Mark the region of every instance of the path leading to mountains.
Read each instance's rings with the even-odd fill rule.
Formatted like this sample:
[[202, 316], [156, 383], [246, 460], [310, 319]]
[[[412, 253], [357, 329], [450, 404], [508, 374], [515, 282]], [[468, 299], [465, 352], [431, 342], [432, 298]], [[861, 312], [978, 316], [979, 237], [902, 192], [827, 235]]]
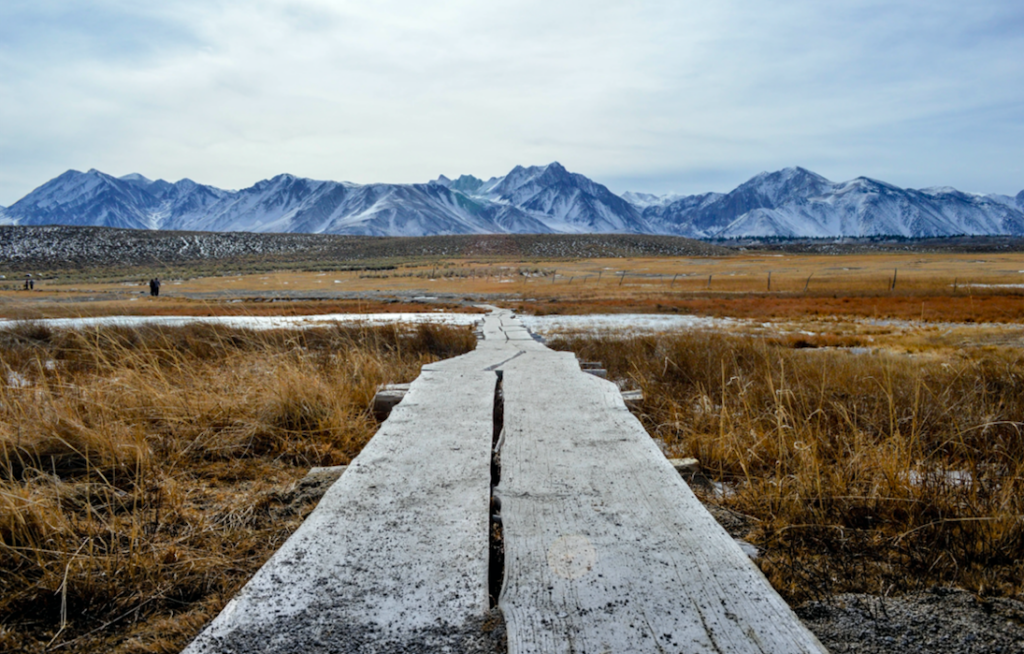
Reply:
[[508, 651], [514, 654], [541, 652], [824, 652], [724, 529], [710, 517], [625, 406], [615, 385], [583, 372], [571, 354], [553, 352], [536, 341], [510, 311], [496, 310], [485, 318], [476, 351], [427, 366], [378, 432], [301, 527], [185, 652], [192, 654], [219, 652], [496, 652], [494, 601], [506, 621]]

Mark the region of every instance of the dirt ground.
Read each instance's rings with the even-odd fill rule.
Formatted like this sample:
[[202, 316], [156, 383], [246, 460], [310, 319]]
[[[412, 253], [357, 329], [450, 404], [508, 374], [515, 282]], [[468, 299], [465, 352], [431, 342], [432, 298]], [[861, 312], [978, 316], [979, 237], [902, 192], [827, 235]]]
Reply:
[[[785, 322], [786, 338], [805, 338], [808, 347], [886, 347], [923, 356], [973, 347], [1024, 347], [1024, 253], [953, 254], [888, 253], [839, 255], [742, 253], [734, 256], [591, 259], [572, 261], [479, 261], [454, 259], [437, 263], [400, 265], [393, 270], [317, 272], [294, 271], [164, 279], [160, 298], [149, 298], [146, 281], [37, 280], [33, 291], [21, 291], [21, 280], [0, 280], [0, 318], [17, 319], [113, 315], [300, 315], [342, 312], [480, 311], [473, 306], [483, 301], [513, 307], [531, 314], [642, 313], [678, 313], [770, 322], [768, 331]], [[796, 607], [800, 616], [832, 652], [957, 652], [1006, 653], [1024, 651], [1024, 603], [1012, 599], [985, 601], [961, 590], [939, 588], [901, 597], [835, 596]]]
[[879, 253], [844, 255], [794, 254], [742, 254], [725, 257], [683, 257], [588, 259], [573, 261], [538, 260], [478, 261], [464, 259], [399, 265], [392, 270], [315, 272], [285, 271], [266, 273], [172, 278], [163, 280], [160, 298], [150, 298], [146, 280], [37, 280], [33, 291], [23, 291], [20, 279], [0, 283], [0, 318], [72, 317], [90, 315], [226, 315], [315, 314], [342, 311], [366, 312], [409, 311], [429, 304], [430, 309], [464, 307], [483, 301], [506, 304], [530, 313], [675, 313], [759, 319], [833, 318], [839, 316], [949, 322], [1024, 322], [1024, 253], [955, 254]]

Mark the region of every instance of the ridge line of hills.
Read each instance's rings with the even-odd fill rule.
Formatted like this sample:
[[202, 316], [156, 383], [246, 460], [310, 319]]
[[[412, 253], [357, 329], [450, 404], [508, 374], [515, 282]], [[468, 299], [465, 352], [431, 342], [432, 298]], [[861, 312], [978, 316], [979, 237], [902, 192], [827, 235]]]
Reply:
[[808, 238], [898, 236], [911, 239], [968, 235], [1024, 235], [1024, 190], [1016, 196], [968, 194], [949, 187], [911, 190], [863, 177], [838, 184], [801, 167], [759, 174], [728, 193], [662, 196], [628, 192], [618, 196], [602, 185], [555, 162], [546, 166], [516, 167], [506, 175], [485, 181], [467, 174], [453, 180], [443, 176], [423, 184], [361, 184], [314, 180], [283, 174], [233, 192], [183, 179], [173, 183], [132, 174], [117, 178], [93, 169], [85, 173], [70, 170], [42, 185], [10, 207], [0, 209], [0, 224], [29, 226], [46, 225], [98, 226], [149, 230], [407, 236], [466, 234], [652, 234], [704, 239], [764, 237]]

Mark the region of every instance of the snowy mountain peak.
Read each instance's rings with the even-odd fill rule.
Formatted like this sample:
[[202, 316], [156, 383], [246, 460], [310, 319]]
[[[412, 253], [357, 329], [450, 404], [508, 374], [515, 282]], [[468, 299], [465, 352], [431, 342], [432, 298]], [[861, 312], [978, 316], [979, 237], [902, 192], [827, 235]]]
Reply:
[[968, 234], [1024, 234], [1024, 213], [1004, 199], [967, 194], [951, 189], [910, 190], [864, 177], [836, 184], [804, 168], [790, 168], [772, 173], [761, 173], [729, 193], [685, 197], [663, 206], [649, 206], [643, 209], [643, 216], [654, 230], [698, 238], [755, 236], [774, 237], [818, 237], [896, 235], [914, 238]]
[[801, 167], [792, 167], [773, 172], [762, 172], [738, 188], [756, 189], [766, 197], [773, 198], [799, 190], [823, 189], [832, 186], [832, 182], [819, 175]]
[[426, 184], [361, 184], [314, 180], [283, 173], [238, 191], [226, 191], [185, 179], [172, 183], [134, 173], [117, 178], [91, 168], [86, 174], [71, 169], [46, 183], [0, 213], [0, 224], [42, 225], [56, 224], [209, 231], [295, 232], [405, 236], [464, 233], [660, 233], [702, 238], [726, 238], [746, 236], [819, 237], [893, 235], [924, 237], [969, 234], [1024, 234], [1024, 190], [1016, 196], [967, 194], [948, 187], [909, 190], [864, 177], [837, 184], [800, 166], [759, 174], [730, 192], [683, 196], [625, 193], [622, 198], [601, 185], [554, 162], [544, 166], [516, 166], [507, 175], [484, 180], [465, 174], [453, 180], [443, 175]]
[[273, 188], [280, 188], [303, 184], [316, 183], [311, 180], [304, 178], [297, 177], [291, 174], [283, 173], [268, 179], [260, 180], [250, 188], [260, 191], [264, 191]]
[[504, 177], [494, 189], [494, 192], [504, 195], [513, 193], [518, 189], [531, 184], [553, 184], [572, 183], [573, 175], [557, 162], [553, 162], [545, 166], [535, 166], [525, 167], [518, 165]]
[[919, 191], [928, 195], [938, 196], [941, 195], [947, 195], [959, 193], [961, 191], [949, 186], [939, 186], [937, 187], [931, 187], [919, 189]]
[[847, 186], [855, 187], [863, 189], [886, 190], [893, 190], [900, 191], [904, 190], [898, 187], [882, 181], [862, 176], [859, 176], [844, 184]]
[[627, 191], [620, 196], [632, 205], [641, 209], [651, 206], [664, 206], [685, 196], [675, 193], [663, 194], [663, 195], [640, 192]]
[[452, 190], [462, 192], [468, 194], [475, 194], [486, 182], [472, 175], [461, 175], [453, 182], [449, 186]]
[[555, 231], [583, 233], [591, 232], [612, 233], [632, 233], [648, 231], [636, 208], [603, 186], [582, 175], [568, 172], [558, 161], [544, 166], [516, 167], [504, 177], [490, 180], [479, 187], [474, 193], [493, 201], [514, 206], [547, 224]]

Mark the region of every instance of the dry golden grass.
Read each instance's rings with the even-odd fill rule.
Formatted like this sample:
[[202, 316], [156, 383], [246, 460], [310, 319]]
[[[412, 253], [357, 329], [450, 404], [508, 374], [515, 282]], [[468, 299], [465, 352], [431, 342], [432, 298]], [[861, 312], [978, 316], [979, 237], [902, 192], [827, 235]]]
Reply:
[[999, 293], [990, 291], [984, 294], [960, 295], [945, 294], [939, 295], [900, 293], [879, 295], [828, 295], [740, 294], [715, 296], [707, 294], [649, 294], [630, 297], [600, 298], [552, 298], [548, 300], [516, 303], [516, 308], [534, 315], [564, 315], [606, 313], [674, 313], [759, 320], [780, 320], [858, 318], [910, 320], [925, 322], [998, 323], [1024, 322], [1024, 294]]
[[422, 364], [471, 350], [476, 341], [467, 327], [344, 327], [292, 331], [258, 332], [205, 326], [54, 332], [38, 325], [23, 324], [0, 335], [0, 651], [178, 652], [299, 524], [312, 505], [294, 502], [287, 488], [312, 466], [347, 464], [377, 429], [368, 408], [379, 383], [413, 380]]
[[[1024, 255], [1017, 253], [886, 253], [837, 255], [741, 253], [723, 257], [663, 257], [533, 261], [510, 258], [503, 261], [482, 261], [469, 258], [401, 264], [390, 270], [310, 272], [290, 271], [166, 279], [160, 299], [148, 298], [144, 281], [39, 280], [36, 292], [0, 291], [0, 317], [31, 318], [124, 314], [262, 315], [284, 313], [358, 312], [420, 309], [424, 306], [341, 299], [344, 294], [406, 297], [444, 293], [465, 297], [491, 296], [491, 302], [506, 302], [534, 313], [674, 312], [761, 319], [844, 316], [966, 322], [1024, 322]], [[299, 297], [337, 295], [335, 299], [269, 303], [259, 301], [277, 294]]]
[[138, 316], [298, 316], [337, 313], [409, 313], [451, 311], [462, 313], [484, 313], [484, 309], [440, 302], [432, 303], [347, 299], [302, 300], [283, 302], [275, 302], [254, 298], [244, 299], [200, 300], [178, 297], [146, 298], [142, 301], [73, 299], [63, 298], [58, 302], [56, 296], [40, 294], [35, 296], [21, 297], [19, 302], [0, 305], [0, 318], [27, 321], [59, 318], [78, 318], [117, 315]]
[[764, 339], [709, 333], [621, 338], [565, 337], [550, 343], [556, 348], [574, 350], [584, 359], [604, 362], [612, 378], [625, 379], [643, 389], [645, 400], [639, 416], [651, 434], [665, 442], [673, 455], [698, 457], [707, 475], [735, 490], [735, 494], [705, 493], [705, 499], [752, 517], [755, 528], [749, 538], [765, 552], [759, 563], [775, 587], [792, 602], [844, 591], [891, 593], [948, 582], [985, 595], [1019, 596], [1024, 586], [1024, 354], [1019, 349], [993, 349], [940, 358], [879, 353], [868, 355], [815, 347], [814, 339]]
[[[391, 270], [369, 271], [344, 270], [317, 272], [287, 271], [210, 275], [166, 280], [161, 293], [173, 296], [189, 293], [215, 294], [219, 292], [258, 294], [272, 291], [307, 292], [383, 292], [492, 293], [544, 298], [630, 297], [640, 293], [701, 293], [709, 290], [717, 294], [750, 293], [881, 294], [889, 293], [896, 272], [895, 292], [933, 295], [956, 294], [984, 293], [994, 285], [1008, 292], [1024, 293], [1024, 253], [912, 253], [828, 254], [738, 254], [731, 256], [705, 257], [647, 257], [565, 260], [531, 260], [513, 257], [491, 261], [455, 257], [438, 261], [401, 263]], [[67, 297], [100, 293], [118, 297], [145, 300], [145, 278], [133, 281], [39, 280], [34, 294]], [[15, 290], [0, 291], [0, 299], [16, 300], [33, 294]]]

